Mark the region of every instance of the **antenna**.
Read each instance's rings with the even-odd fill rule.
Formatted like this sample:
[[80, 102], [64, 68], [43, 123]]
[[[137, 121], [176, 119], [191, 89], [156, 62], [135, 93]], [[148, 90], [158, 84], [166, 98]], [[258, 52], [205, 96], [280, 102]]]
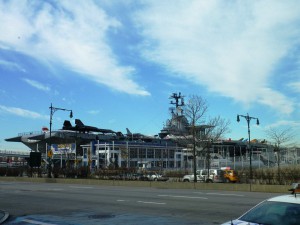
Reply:
[[174, 113], [175, 108], [174, 107], [170, 107], [169, 109], [171, 114], [175, 114]]
[[[182, 113], [183, 110], [179, 110], [177, 109], [181, 106], [184, 106], [184, 96], [181, 95], [181, 92], [177, 93], [179, 94], [175, 93], [174, 93], [168, 98], [176, 100], [175, 101], [174, 103], [171, 99], [170, 104], [175, 105], [175, 109], [177, 110], [177, 114], [178, 116], [178, 111], [180, 111]], [[172, 113], [174, 112], [173, 110]]]

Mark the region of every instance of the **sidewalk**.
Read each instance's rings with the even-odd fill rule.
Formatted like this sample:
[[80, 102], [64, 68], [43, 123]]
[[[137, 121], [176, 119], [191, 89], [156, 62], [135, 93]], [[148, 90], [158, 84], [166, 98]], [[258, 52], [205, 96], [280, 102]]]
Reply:
[[7, 212], [0, 210], [0, 224], [2, 224], [9, 216], [9, 214]]

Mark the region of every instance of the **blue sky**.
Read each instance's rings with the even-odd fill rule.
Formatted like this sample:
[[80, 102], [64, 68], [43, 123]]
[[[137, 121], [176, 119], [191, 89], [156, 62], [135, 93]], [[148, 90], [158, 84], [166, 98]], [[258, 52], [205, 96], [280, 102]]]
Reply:
[[[209, 107], [208, 116], [220, 116], [231, 121], [230, 131], [225, 138], [239, 139], [247, 136], [247, 122], [241, 118], [240, 124], [236, 122], [236, 114], [247, 114], [260, 119], [260, 126], [256, 126], [255, 121], [251, 121], [251, 138], [262, 139], [266, 137], [265, 131], [270, 127], [279, 128], [289, 128], [299, 134], [300, 116], [299, 100], [300, 94], [300, 2], [291, 0], [239, 1], [189, 0], [139, 1], [133, 0], [113, 1], [109, 0], [95, 1], [51, 1], [0, 0], [0, 7], [0, 149], [15, 150], [28, 149], [21, 144], [7, 142], [3, 139], [17, 136], [20, 132], [40, 131], [43, 126], [49, 126], [49, 105], [73, 110], [73, 125], [75, 117], [81, 119], [85, 124], [125, 132], [127, 127], [132, 131], [153, 135], [158, 133], [169, 116], [169, 96], [174, 92], [181, 92], [187, 99], [191, 95], [198, 95], [207, 100]], [[56, 111], [53, 118], [53, 129], [61, 129], [64, 120], [68, 118], [68, 112]]]

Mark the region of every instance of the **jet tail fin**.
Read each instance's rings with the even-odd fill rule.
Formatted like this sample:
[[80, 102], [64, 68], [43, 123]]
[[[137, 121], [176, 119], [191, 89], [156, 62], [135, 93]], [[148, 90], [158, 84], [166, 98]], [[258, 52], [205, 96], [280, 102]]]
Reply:
[[76, 125], [82, 127], [80, 126], [84, 126], [84, 125], [80, 119], [75, 119], [75, 123]]
[[132, 135], [132, 134], [128, 128], [126, 128], [127, 134], [128, 135]]
[[72, 125], [70, 121], [69, 120], [65, 120], [63, 124], [63, 129], [68, 129], [72, 128]]

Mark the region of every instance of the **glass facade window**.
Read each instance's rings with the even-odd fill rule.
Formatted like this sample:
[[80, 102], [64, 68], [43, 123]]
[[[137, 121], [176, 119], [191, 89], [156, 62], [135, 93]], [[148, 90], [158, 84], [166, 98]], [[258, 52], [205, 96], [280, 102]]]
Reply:
[[126, 166], [127, 168], [127, 162], [126, 161], [122, 161], [121, 163], [121, 167], [125, 168]]
[[137, 161], [130, 161], [129, 165], [130, 163], [130, 167], [137, 167]]
[[168, 158], [168, 151], [169, 150], [165, 149], [163, 151], [163, 158]]
[[146, 157], [146, 149], [145, 148], [141, 148], [140, 150], [139, 148], [139, 158], [145, 159]]
[[147, 158], [154, 158], [154, 149], [147, 149]]
[[163, 168], [167, 168], [168, 166], [168, 162], [166, 161], [161, 162], [163, 163]]
[[138, 157], [137, 154], [138, 153], [136, 148], [130, 148], [130, 158], [137, 158]]
[[175, 155], [175, 150], [171, 150], [173, 149], [169, 150], [169, 157], [170, 159], [174, 159]]
[[160, 159], [162, 156], [162, 152], [161, 151], [163, 150], [159, 149], [155, 149], [155, 158]]

